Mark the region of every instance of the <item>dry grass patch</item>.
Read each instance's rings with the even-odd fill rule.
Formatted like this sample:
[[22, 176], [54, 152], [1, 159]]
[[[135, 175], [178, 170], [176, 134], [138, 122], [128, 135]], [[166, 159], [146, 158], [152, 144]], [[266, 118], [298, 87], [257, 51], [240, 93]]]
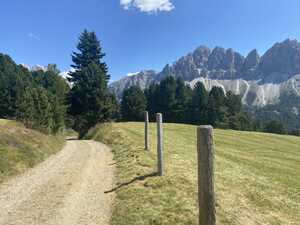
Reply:
[[12, 176], [16, 175], [23, 172], [28, 168], [32, 167], [38, 163], [46, 159], [50, 155], [59, 151], [62, 147], [64, 143], [64, 136], [56, 136], [46, 135], [36, 131], [31, 130], [26, 128], [21, 124], [14, 121], [0, 119], [0, 183]]

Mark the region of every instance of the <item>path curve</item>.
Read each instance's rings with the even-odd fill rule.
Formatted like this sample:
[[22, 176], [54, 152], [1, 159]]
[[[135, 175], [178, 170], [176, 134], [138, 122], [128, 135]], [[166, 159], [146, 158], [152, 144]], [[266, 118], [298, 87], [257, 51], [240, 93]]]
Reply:
[[112, 154], [110, 150], [106, 145], [93, 141], [89, 141], [69, 140], [66, 144], [63, 150], [24, 174], [14, 178], [0, 185], [0, 225], [108, 225], [110, 220], [112, 203], [115, 194], [104, 192], [112, 189], [114, 178], [114, 166]]

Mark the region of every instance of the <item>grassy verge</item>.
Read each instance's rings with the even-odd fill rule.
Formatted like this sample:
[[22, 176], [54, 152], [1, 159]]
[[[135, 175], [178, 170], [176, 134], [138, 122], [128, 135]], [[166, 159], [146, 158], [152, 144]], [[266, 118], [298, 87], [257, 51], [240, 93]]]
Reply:
[[46, 159], [50, 155], [59, 151], [62, 147], [64, 143], [64, 136], [53, 136], [45, 135], [39, 132], [27, 129], [21, 124], [14, 121], [4, 120], [0, 119], [0, 183], [13, 176], [19, 174], [23, 172], [28, 168], [32, 167], [38, 163]]
[[[117, 164], [117, 183], [114, 190], [117, 194], [111, 225], [186, 225], [197, 224], [197, 198], [196, 173], [197, 169], [196, 158], [196, 127], [188, 125], [164, 124], [166, 176], [161, 178], [153, 175], [156, 170], [156, 139], [155, 124], [151, 124], [150, 136], [151, 144], [151, 152], [145, 152], [143, 148], [143, 123], [117, 123], [102, 125], [90, 131], [88, 137], [105, 143], [112, 146]], [[249, 132], [242, 132], [226, 130], [215, 130], [216, 160], [215, 178], [216, 182], [216, 197], [217, 225], [255, 225], [259, 224], [278, 225], [299, 225], [300, 217], [300, 137], [295, 137]]]

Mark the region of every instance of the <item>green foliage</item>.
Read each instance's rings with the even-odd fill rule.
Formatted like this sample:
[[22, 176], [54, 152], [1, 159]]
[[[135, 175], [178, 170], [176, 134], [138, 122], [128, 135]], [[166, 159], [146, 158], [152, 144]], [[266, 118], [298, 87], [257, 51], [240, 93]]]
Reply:
[[146, 109], [146, 98], [142, 90], [137, 86], [133, 86], [128, 89], [124, 91], [121, 103], [121, 107], [122, 119], [126, 121], [143, 121], [144, 117], [144, 113]]
[[76, 81], [74, 81], [73, 86], [70, 92], [68, 99], [70, 105], [69, 110], [70, 115], [73, 117], [74, 122], [73, 129], [79, 132], [81, 138], [91, 127], [92, 127], [99, 122], [103, 122], [111, 120], [116, 110], [116, 101], [112, 95], [109, 92], [107, 88], [106, 75], [105, 71], [102, 70], [100, 66], [94, 63], [91, 63], [86, 67], [76, 72]]
[[46, 133], [56, 133], [63, 130], [64, 126], [64, 121], [66, 109], [65, 100], [65, 94], [69, 91], [69, 87], [65, 80], [59, 75], [59, 72], [55, 65], [48, 65], [48, 72], [41, 71], [31, 72], [22, 66], [18, 65], [7, 55], [0, 54], [0, 118], [6, 118], [17, 119], [23, 122], [27, 126], [31, 128], [37, 129]]
[[22, 91], [26, 87], [30, 87], [32, 84], [32, 77], [28, 70], [20, 66], [16, 65], [14, 61], [8, 56], [0, 53], [0, 118], [14, 118], [16, 115], [17, 104], [16, 106], [18, 96], [22, 95]]
[[90, 64], [97, 64], [104, 74], [107, 82], [109, 81], [110, 77], [107, 72], [108, 72], [107, 64], [101, 61], [102, 59], [105, 55], [102, 51], [101, 45], [95, 33], [96, 32], [90, 32], [86, 30], [84, 30], [80, 35], [79, 40], [79, 44], [78, 42], [77, 48], [79, 52], [73, 52], [72, 57], [73, 65], [71, 65], [75, 70], [75, 72], [70, 73], [71, 78], [70, 79], [71, 82], [77, 82], [78, 78], [80, 81], [80, 73], [76, 73], [86, 67]]
[[145, 93], [146, 100], [147, 104], [147, 110], [149, 113], [149, 118], [151, 121], [155, 121], [155, 113], [159, 111], [158, 108], [157, 100], [159, 99], [158, 93], [159, 85], [154, 83], [150, 85], [149, 88], [145, 89], [144, 93]]
[[222, 88], [218, 87], [213, 87], [209, 93], [201, 82], [196, 83], [193, 90], [188, 86], [184, 84], [184, 82], [181, 78], [176, 79], [173, 77], [167, 77], [166, 79], [162, 80], [160, 84], [153, 84], [144, 91], [147, 101], [147, 110], [149, 111], [151, 120], [154, 121], [155, 113], [160, 112], [164, 114], [164, 121], [168, 122], [197, 124], [198, 125], [210, 124], [215, 127], [235, 129], [240, 130], [252, 130], [254, 122], [242, 109], [241, 97], [230, 92], [225, 94]]
[[192, 100], [190, 106], [190, 118], [192, 123], [195, 124], [203, 124], [207, 123], [207, 112], [208, 93], [206, 90], [202, 82], [197, 82], [192, 93]]
[[100, 43], [95, 34], [96, 33], [85, 30], [80, 36], [79, 41], [77, 46], [78, 52], [73, 52], [72, 58], [74, 65], [71, 65], [76, 71], [69, 74], [70, 76], [69, 80], [73, 85], [68, 98], [69, 107], [68, 111], [72, 118], [73, 122], [73, 129], [79, 132], [79, 136], [82, 137], [88, 130], [99, 122], [103, 122], [108, 121], [115, 117], [118, 110], [117, 102], [114, 96], [110, 94], [107, 87], [107, 83], [109, 79], [109, 76], [107, 72], [107, 65], [101, 60], [105, 55], [102, 51]]
[[264, 132], [271, 133], [281, 134], [285, 134], [286, 132], [285, 128], [284, 128], [283, 124], [278, 121], [274, 120], [271, 121], [266, 123], [264, 127]]
[[300, 115], [299, 117], [300, 109], [300, 97], [296, 95], [291, 92], [280, 97], [280, 103], [272, 105], [268, 105], [262, 108], [255, 109], [253, 110], [249, 109], [249, 111], [252, 115], [254, 117], [258, 119], [261, 123], [265, 123], [265, 121], [269, 121], [274, 120], [278, 121], [283, 124], [284, 124], [285, 128], [289, 130], [290, 132], [294, 130], [296, 130], [300, 128]]

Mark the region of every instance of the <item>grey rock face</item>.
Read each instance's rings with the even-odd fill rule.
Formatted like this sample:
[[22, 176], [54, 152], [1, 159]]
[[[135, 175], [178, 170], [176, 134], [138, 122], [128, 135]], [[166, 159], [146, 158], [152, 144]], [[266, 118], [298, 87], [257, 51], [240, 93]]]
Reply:
[[138, 86], [144, 89], [151, 84], [151, 83], [156, 82], [156, 72], [152, 70], [147, 70], [149, 71], [142, 71], [137, 74], [132, 76], [128, 76], [118, 81], [114, 82], [109, 85], [109, 89], [120, 99], [122, 96], [124, 90], [132, 86]]
[[213, 84], [218, 83], [218, 80], [229, 84], [238, 82], [245, 85], [238, 88], [245, 90], [250, 86], [248, 98], [245, 97], [243, 103], [249, 105], [262, 106], [266, 104], [273, 104], [284, 92], [288, 92], [289, 88], [294, 91], [297, 95], [300, 95], [300, 90], [289, 84], [287, 88], [280, 88], [278, 92], [278, 86], [282, 85], [286, 87], [285, 83], [288, 82], [291, 84], [299, 85], [299, 81], [292, 82], [296, 74], [300, 74], [300, 43], [295, 40], [288, 39], [281, 43], [277, 43], [271, 48], [260, 58], [257, 50], [253, 50], [248, 54], [246, 58], [232, 49], [225, 49], [218, 46], [211, 51], [208, 47], [201, 46], [191, 53], [181, 58], [177, 61], [170, 65], [166, 65], [162, 71], [158, 73], [151, 71], [142, 71], [137, 75], [124, 78], [110, 85], [111, 90], [116, 93], [118, 97], [121, 97], [123, 90], [133, 85], [137, 85], [144, 88], [155, 82], [159, 82], [167, 76], [181, 77], [187, 82], [191, 82], [198, 79], [202, 79], [211, 80]]
[[243, 69], [247, 71], [253, 69], [255, 69], [259, 63], [260, 59], [260, 57], [256, 49], [255, 49], [251, 51], [247, 56], [244, 63], [243, 68]]
[[208, 58], [211, 53], [211, 51], [208, 47], [204, 46], [200, 46], [200, 47], [196, 49], [193, 53], [193, 60], [197, 68], [207, 67]]
[[262, 74], [262, 78], [264, 82], [280, 82], [284, 81], [288, 79], [296, 74], [300, 73], [300, 43], [297, 41], [288, 39], [281, 43], [277, 43], [264, 54], [261, 59], [260, 63], [258, 67], [258, 71]]

